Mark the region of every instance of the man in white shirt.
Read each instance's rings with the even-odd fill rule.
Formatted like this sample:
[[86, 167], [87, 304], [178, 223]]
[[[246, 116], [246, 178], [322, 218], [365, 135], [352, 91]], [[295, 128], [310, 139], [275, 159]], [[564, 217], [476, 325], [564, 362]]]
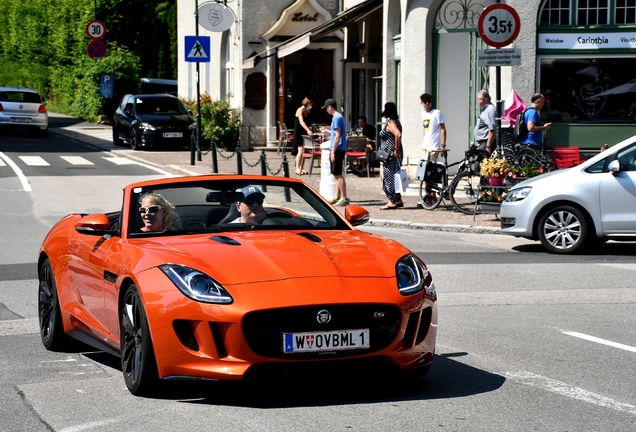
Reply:
[[424, 159], [429, 160], [436, 161], [439, 154], [445, 150], [447, 137], [446, 130], [442, 113], [438, 110], [433, 108], [432, 103], [432, 95], [425, 93], [420, 96], [421, 104], [424, 109], [422, 116], [424, 131], [424, 140], [423, 145], [424, 155]]

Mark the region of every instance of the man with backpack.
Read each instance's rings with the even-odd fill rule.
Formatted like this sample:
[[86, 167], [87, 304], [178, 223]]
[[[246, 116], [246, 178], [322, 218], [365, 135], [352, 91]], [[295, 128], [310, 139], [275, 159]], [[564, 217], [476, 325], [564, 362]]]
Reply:
[[[542, 125], [539, 112], [543, 107], [545, 103], [545, 97], [540, 93], [536, 93], [532, 96], [530, 105], [526, 110], [523, 115], [524, 122], [527, 128], [527, 132], [524, 137], [520, 135], [520, 143], [540, 147], [542, 143], [543, 133], [544, 130], [548, 130], [551, 126], [551, 121]], [[521, 127], [521, 135], [525, 133], [525, 128]]]

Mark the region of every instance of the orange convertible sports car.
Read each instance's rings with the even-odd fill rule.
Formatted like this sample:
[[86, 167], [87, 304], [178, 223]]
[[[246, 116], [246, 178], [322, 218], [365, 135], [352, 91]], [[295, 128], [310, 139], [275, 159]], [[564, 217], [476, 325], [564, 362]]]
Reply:
[[239, 380], [257, 376], [314, 372], [318, 370], [360, 370], [365, 367], [416, 375], [424, 374], [430, 367], [435, 349], [437, 314], [435, 285], [425, 263], [398, 242], [353, 228], [368, 221], [368, 212], [358, 206], [347, 206], [344, 216], [301, 180], [276, 177], [218, 175], [162, 179], [131, 184], [124, 189], [122, 211], [103, 214], [71, 214], [59, 221], [45, 238], [38, 259], [39, 289], [38, 307], [42, 342], [48, 350], [67, 348], [72, 337], [120, 357], [126, 386], [134, 394], [147, 394], [162, 379], [190, 379]]

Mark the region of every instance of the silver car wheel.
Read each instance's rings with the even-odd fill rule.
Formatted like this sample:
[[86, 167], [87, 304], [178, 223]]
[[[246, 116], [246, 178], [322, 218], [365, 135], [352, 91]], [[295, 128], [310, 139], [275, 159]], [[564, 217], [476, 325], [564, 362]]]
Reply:
[[587, 228], [587, 223], [585, 218], [581, 211], [573, 207], [567, 206], [563, 206], [552, 209], [542, 217], [539, 227], [539, 237], [544, 247], [553, 253], [572, 253], [579, 249], [585, 243]]

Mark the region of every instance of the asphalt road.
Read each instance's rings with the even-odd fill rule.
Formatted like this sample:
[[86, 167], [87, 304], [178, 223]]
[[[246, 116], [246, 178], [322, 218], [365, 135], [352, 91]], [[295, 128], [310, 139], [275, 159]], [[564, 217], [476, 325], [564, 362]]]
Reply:
[[[608, 242], [596, 254], [568, 257], [548, 255], [535, 243], [499, 235], [407, 230], [366, 227], [362, 229], [398, 239], [424, 259], [433, 274], [439, 297], [438, 345], [432, 369], [422, 380], [404, 384], [383, 379], [379, 371], [370, 371], [360, 377], [308, 377], [294, 381], [273, 381], [249, 384], [242, 383], [172, 384], [153, 398], [134, 398], [126, 390], [117, 359], [99, 352], [46, 352], [39, 339], [35, 266], [38, 248], [48, 229], [69, 211], [101, 212], [121, 206], [121, 189], [127, 182], [162, 174], [142, 165], [129, 165], [126, 172], [109, 171], [107, 162], [101, 175], [93, 171], [53, 169], [46, 166], [24, 168], [32, 190], [26, 192], [15, 175], [0, 176], [0, 195], [4, 215], [0, 223], [0, 431], [121, 431], [225, 430], [248, 431], [379, 430], [498, 431], [631, 431], [636, 421], [636, 388], [632, 366], [636, 357], [636, 334], [632, 331], [636, 320], [635, 251], [633, 245]], [[40, 145], [37, 138], [12, 135], [10, 146], [0, 135], [0, 151], [14, 159], [27, 147]], [[46, 139], [47, 155], [86, 156], [92, 149], [78, 144], [69, 154], [67, 144], [52, 136]]]

